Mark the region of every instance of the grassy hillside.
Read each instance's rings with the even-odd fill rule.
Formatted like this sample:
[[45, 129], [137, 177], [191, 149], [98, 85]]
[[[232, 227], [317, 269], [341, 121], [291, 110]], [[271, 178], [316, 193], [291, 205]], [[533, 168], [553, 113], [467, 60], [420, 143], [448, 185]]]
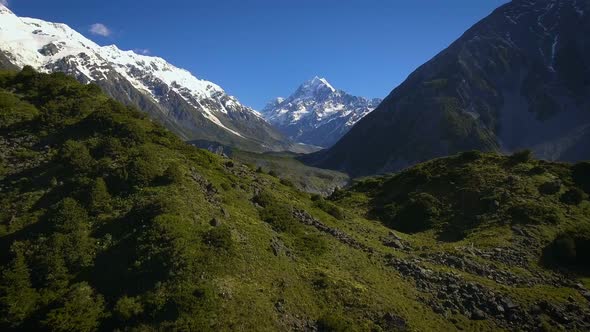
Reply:
[[[234, 161], [189, 146], [136, 111], [108, 99], [93, 85], [84, 86], [61, 74], [42, 75], [26, 69], [19, 73], [0, 73], [0, 326], [1, 330], [104, 331], [196, 330], [201, 331], [353, 331], [547, 329], [587, 329], [589, 320], [584, 274], [584, 233], [571, 231], [589, 225], [587, 194], [579, 190], [588, 189], [586, 164], [576, 166], [542, 163], [524, 158], [474, 154], [433, 161], [396, 176], [362, 180], [346, 191], [339, 190], [329, 199], [302, 193], [284, 181]], [[468, 197], [496, 210], [458, 209], [458, 197]], [[544, 247], [548, 257], [568, 257], [567, 266], [541, 265]], [[479, 190], [477, 195], [459, 196], [460, 190]], [[543, 186], [561, 180], [559, 185]]]
[[340, 172], [312, 167], [306, 165], [296, 159], [297, 155], [292, 153], [254, 153], [243, 151], [233, 150], [231, 154], [232, 158], [243, 163], [253, 165], [260, 171], [266, 172], [276, 176], [282, 179], [290, 181], [299, 190], [306, 192], [325, 195], [332, 193], [335, 188], [342, 188], [348, 184], [349, 178], [346, 174]]

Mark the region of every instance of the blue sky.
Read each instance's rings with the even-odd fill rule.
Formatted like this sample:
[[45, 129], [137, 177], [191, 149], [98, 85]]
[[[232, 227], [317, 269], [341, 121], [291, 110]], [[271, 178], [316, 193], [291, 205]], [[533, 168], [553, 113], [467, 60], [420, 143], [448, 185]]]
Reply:
[[215, 82], [247, 105], [260, 110], [270, 99], [279, 96], [286, 97], [304, 81], [317, 75], [327, 78], [335, 87], [356, 95], [370, 97], [384, 97], [414, 70], [446, 47], [467, 29], [508, 0], [232, 0], [158, 0], [82, 0], [8, 0], [10, 8], [18, 15], [65, 23], [102, 45], [115, 44], [121, 48], [141, 50], [164, 58], [175, 65], [189, 70], [198, 77]]

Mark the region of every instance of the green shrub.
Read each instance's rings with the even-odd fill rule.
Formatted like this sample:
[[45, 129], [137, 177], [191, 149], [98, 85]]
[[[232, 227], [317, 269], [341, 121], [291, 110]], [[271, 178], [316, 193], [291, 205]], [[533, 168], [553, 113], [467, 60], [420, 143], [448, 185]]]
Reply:
[[265, 191], [262, 191], [255, 196], [254, 195], [253, 202], [263, 207], [266, 207], [271, 205], [275, 203], [275, 199], [274, 198], [269, 192]]
[[332, 314], [327, 314], [321, 317], [317, 322], [317, 326], [318, 332], [341, 332], [352, 331], [351, 326], [349, 321], [339, 314], [331, 313]]
[[590, 271], [590, 230], [586, 229], [577, 229], [574, 231], [569, 231], [557, 235], [553, 242], [544, 249], [543, 254], [543, 262], [548, 265], [561, 266], [583, 271], [586, 273]]
[[276, 171], [272, 170], [271, 169], [268, 173], [268, 175], [275, 177], [278, 177], [278, 173]]
[[135, 185], [139, 187], [146, 187], [150, 185], [161, 174], [156, 160], [154, 158], [150, 158], [146, 156], [141, 156], [136, 158], [129, 164], [128, 169], [128, 179], [131, 181], [132, 185]]
[[581, 189], [577, 188], [572, 188], [567, 191], [560, 197], [560, 201], [563, 203], [571, 205], [578, 205], [583, 201], [585, 197], [584, 193]]
[[61, 253], [70, 269], [76, 269], [91, 264], [94, 257], [95, 241], [90, 236], [91, 229], [87, 211], [75, 200], [71, 198], [66, 198], [52, 208], [49, 214], [49, 221], [54, 230], [52, 238], [52, 249]]
[[314, 201], [314, 205], [335, 218], [339, 220], [343, 220], [345, 219], [345, 215], [342, 209], [337, 206], [331, 202], [327, 201], [320, 197], [320, 198]]
[[543, 184], [539, 186], [539, 192], [544, 195], [553, 195], [557, 193], [561, 190], [561, 182], [557, 180], [553, 180], [555, 181], [550, 181]]
[[292, 207], [285, 204], [275, 203], [263, 207], [265, 208], [260, 211], [260, 216], [263, 221], [268, 223], [276, 231], [281, 232], [285, 232], [294, 233], [297, 229], [298, 224], [292, 214]]
[[531, 150], [526, 149], [526, 150], [517, 151], [510, 156], [509, 155], [509, 160], [514, 164], [526, 163], [532, 160], [533, 156], [533, 154]]
[[126, 322], [134, 318], [139, 315], [143, 312], [143, 308], [141, 304], [137, 298], [133, 297], [123, 296], [117, 302], [114, 309], [115, 316], [121, 321]]
[[296, 238], [295, 243], [297, 247], [299, 252], [308, 257], [319, 256], [325, 253], [328, 247], [325, 239], [323, 236], [316, 234], [305, 234]]
[[39, 111], [32, 105], [22, 101], [14, 95], [0, 89], [0, 128], [9, 126], [18, 123], [32, 120], [39, 115]]
[[96, 163], [87, 147], [82, 143], [75, 141], [69, 140], [64, 143], [62, 147], [60, 154], [61, 159], [65, 165], [70, 167], [74, 172], [86, 173], [91, 171]]
[[118, 136], [127, 142], [137, 145], [144, 143], [148, 141], [148, 135], [146, 131], [138, 122], [129, 120], [122, 123], [118, 126], [117, 131]]
[[65, 198], [51, 209], [49, 216], [49, 220], [55, 230], [56, 231], [62, 233], [69, 233], [75, 231], [78, 227], [78, 225], [88, 223], [88, 215], [86, 210], [73, 198]]
[[280, 181], [281, 184], [289, 187], [294, 187], [294, 186], [293, 182], [287, 179], [283, 178], [281, 178]]
[[545, 168], [541, 166], [536, 166], [532, 168], [531, 168], [529, 172], [532, 175], [541, 175], [546, 173], [547, 172], [546, 168]]
[[226, 226], [220, 226], [211, 229], [204, 234], [203, 241], [208, 245], [215, 248], [220, 249], [226, 250], [228, 251], [232, 249], [233, 243], [230, 229]]
[[508, 209], [508, 214], [511, 215], [513, 223], [534, 224], [556, 224], [560, 222], [561, 218], [554, 208], [540, 203], [529, 201], [516, 204]]
[[482, 152], [475, 150], [471, 150], [473, 151], [468, 151], [460, 153], [459, 156], [460, 159], [466, 162], [471, 162], [482, 158], [483, 154]]
[[226, 192], [231, 190], [231, 185], [225, 182], [222, 182], [220, 185], [222, 189]]
[[580, 162], [582, 163], [575, 164], [572, 168], [572, 177], [576, 185], [590, 195], [590, 162]]
[[329, 200], [336, 201], [341, 199], [345, 197], [348, 193], [347, 191], [342, 189], [338, 187], [336, 187], [328, 198]]
[[164, 172], [163, 177], [164, 181], [168, 184], [179, 184], [183, 182], [185, 176], [184, 171], [181, 166], [177, 163], [174, 163], [168, 167]]
[[90, 191], [89, 196], [89, 202], [88, 206], [91, 213], [96, 214], [107, 212], [111, 209], [111, 197], [104, 179], [100, 178], [97, 178], [94, 183]]
[[58, 307], [48, 312], [46, 317], [42, 322], [48, 330], [62, 332], [70, 331], [93, 331], [97, 330], [102, 319], [106, 317], [103, 297], [95, 293], [87, 283], [83, 282], [73, 285], [65, 297], [61, 299]]
[[10, 266], [3, 271], [0, 275], [0, 325], [9, 326], [16, 328], [35, 310], [37, 302], [39, 296], [31, 284], [29, 269], [25, 260], [24, 253], [24, 249], [21, 244], [17, 242], [12, 246], [12, 250], [15, 256]]
[[409, 195], [408, 200], [401, 205], [394, 213], [394, 217], [385, 222], [391, 227], [400, 231], [412, 233], [423, 231], [432, 227], [440, 215], [440, 203], [437, 198], [427, 193], [413, 193]]
[[108, 157], [114, 159], [120, 158], [126, 154], [127, 150], [123, 145], [120, 140], [114, 137], [105, 137], [102, 141], [96, 152], [96, 153], [99, 158], [104, 157]]

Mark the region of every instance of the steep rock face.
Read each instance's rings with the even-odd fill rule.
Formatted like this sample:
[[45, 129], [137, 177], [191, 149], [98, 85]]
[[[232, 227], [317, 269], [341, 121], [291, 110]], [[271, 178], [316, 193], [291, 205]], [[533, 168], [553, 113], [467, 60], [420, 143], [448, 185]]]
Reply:
[[590, 39], [589, 1], [569, 0], [522, 1], [505, 4], [470, 29], [448, 48], [410, 75], [408, 79], [392, 92], [377, 109], [362, 120], [337, 144], [329, 150], [310, 157], [309, 161], [322, 166], [344, 170], [356, 176], [398, 170], [418, 162], [470, 149], [512, 151], [530, 147], [539, 158], [571, 161], [589, 158], [590, 94]]
[[148, 113], [152, 118], [164, 124], [182, 138], [189, 141], [198, 140], [213, 141], [254, 151], [288, 150], [296, 148], [289, 142], [254, 110], [241, 104], [235, 97], [230, 96], [218, 85], [195, 77], [188, 71], [176, 67], [161, 58], [140, 55], [130, 51], [122, 51], [113, 45], [101, 47], [64, 24], [51, 23], [36, 19], [18, 17], [4, 6], [0, 5], [0, 65], [4, 68], [19, 68], [29, 65], [42, 72], [64, 72], [75, 77], [83, 83], [95, 83], [102, 87], [108, 94], [120, 101], [137, 106]]
[[279, 98], [269, 103], [262, 113], [267, 120], [274, 124], [286, 135], [293, 140], [304, 143], [322, 147], [328, 147], [333, 145], [361, 119], [375, 109], [381, 101], [380, 99], [369, 100], [365, 98], [353, 96], [343, 91], [335, 89], [326, 79], [316, 77], [302, 84], [288, 99]]

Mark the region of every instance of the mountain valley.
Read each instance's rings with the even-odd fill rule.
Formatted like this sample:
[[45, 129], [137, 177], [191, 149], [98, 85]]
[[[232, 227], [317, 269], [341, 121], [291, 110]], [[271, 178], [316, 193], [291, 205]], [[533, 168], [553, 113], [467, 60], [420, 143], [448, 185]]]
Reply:
[[[0, 3], [0, 331], [299, 331], [304, 332], [415, 331], [590, 331], [590, 39], [589, 0], [515, 0], [504, 4], [412, 74], [384, 100], [352, 96], [319, 77], [306, 81], [288, 98], [278, 98], [258, 113], [218, 86], [158, 58], [95, 43], [66, 25], [18, 16]], [[359, 41], [334, 29], [323, 44]], [[296, 35], [317, 55], [316, 41], [298, 29]], [[247, 35], [250, 27], [226, 19], [223, 23]], [[272, 85], [282, 76], [273, 71]], [[227, 5], [224, 18], [235, 8]]]

